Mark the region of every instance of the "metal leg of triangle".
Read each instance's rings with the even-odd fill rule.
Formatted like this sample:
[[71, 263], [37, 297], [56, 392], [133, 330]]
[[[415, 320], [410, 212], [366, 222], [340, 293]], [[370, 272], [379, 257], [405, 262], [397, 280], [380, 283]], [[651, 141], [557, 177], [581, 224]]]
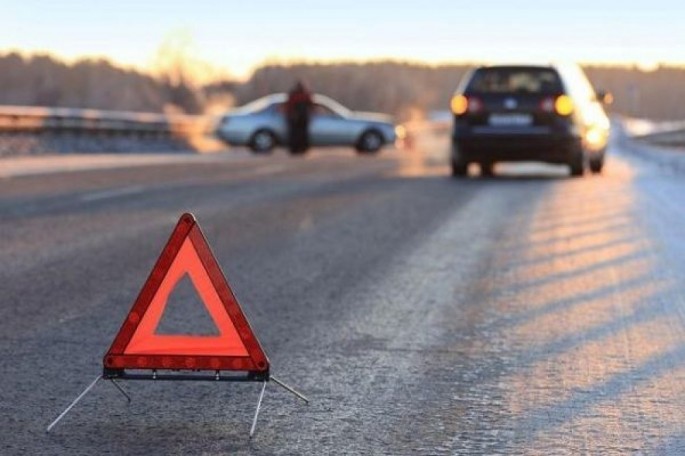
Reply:
[[[46, 432], [49, 433], [60, 420], [84, 397], [93, 389], [98, 382], [104, 378], [102, 375], [98, 375], [95, 380], [93, 380], [75, 400], [47, 427]], [[110, 379], [114, 385], [123, 396], [124, 394], [129, 404], [131, 401], [130, 396], [126, 393], [120, 385], [112, 379]]]
[[[64, 416], [93, 389], [100, 380], [105, 379], [102, 375], [98, 375], [72, 402], [54, 421], [50, 423], [46, 430], [49, 433]], [[249, 437], [252, 438], [256, 429], [257, 422], [266, 387], [268, 380], [262, 382], [262, 389], [261, 389], [255, 413], [250, 430]], [[269, 380], [273, 380], [276, 384], [297, 397], [309, 405], [309, 399], [290, 386], [271, 375]], [[131, 398], [121, 386], [112, 378], [108, 378], [120, 393], [127, 399], [128, 403], [131, 403]], [[210, 378], [216, 380], [220, 380], [218, 376]], [[139, 377], [129, 376], [128, 379], [134, 379]], [[203, 377], [203, 381], [209, 378]], [[156, 374], [152, 378], [156, 378]], [[192, 379], [187, 377], [184, 379]], [[228, 380], [230, 379], [220, 379], [222, 380]]]
[[265, 391], [267, 383], [268, 382], [264, 381], [263, 384], [259, 397], [254, 417], [252, 423], [249, 435], [250, 440], [251, 439], [255, 431], [258, 417], [260, 410]]
[[102, 375], [98, 375], [98, 377], [93, 381], [91, 383], [65, 410], [47, 427], [46, 432], [49, 433], [54, 426], [83, 398], [89, 391], [93, 389], [96, 384], [103, 378]]
[[[264, 381], [259, 397], [254, 417], [252, 423], [249, 435], [250, 440], [253, 437], [256, 427], [258, 417], [265, 392], [267, 381]], [[309, 402], [307, 397], [300, 393], [290, 386], [278, 379], [272, 375], [268, 378], [276, 383], [276, 384], [305, 402], [308, 406]]]
[[127, 401], [130, 405], [131, 401], [131, 398], [124, 389], [120, 386], [116, 380], [112, 378], [113, 379], [110, 379], [112, 383], [127, 400]]
[[305, 402], [308, 406], [309, 402], [309, 401], [307, 397], [300, 393], [290, 386], [278, 379], [271, 375], [270, 378], [272, 380], [278, 385]]

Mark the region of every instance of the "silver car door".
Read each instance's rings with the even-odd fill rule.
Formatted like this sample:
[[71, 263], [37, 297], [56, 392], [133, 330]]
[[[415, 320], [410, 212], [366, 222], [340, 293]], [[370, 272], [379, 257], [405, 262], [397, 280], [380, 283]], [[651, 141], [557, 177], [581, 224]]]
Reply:
[[338, 145], [349, 145], [354, 140], [351, 139], [351, 126], [348, 120], [324, 106], [319, 104], [315, 104], [312, 110], [312, 114], [310, 124], [310, 142], [315, 146]]
[[288, 129], [285, 114], [285, 103], [275, 103], [264, 113], [265, 115], [262, 121], [264, 123], [264, 127], [276, 134], [277, 138], [280, 142], [286, 143], [289, 141], [288, 136]]

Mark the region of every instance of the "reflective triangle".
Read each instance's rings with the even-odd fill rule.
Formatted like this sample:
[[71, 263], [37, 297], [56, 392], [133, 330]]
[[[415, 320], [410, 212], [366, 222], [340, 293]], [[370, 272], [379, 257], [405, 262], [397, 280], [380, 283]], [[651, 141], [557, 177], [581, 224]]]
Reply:
[[154, 332], [159, 335], [197, 335], [216, 336], [221, 335], [206, 307], [202, 301], [189, 275], [186, 273], [178, 282], [169, 296], [164, 311]]
[[[125, 349], [123, 354], [157, 354], [247, 356], [248, 352], [209, 278], [192, 244], [190, 238], [186, 238], [178, 253], [146, 311], [139, 323], [136, 331]], [[220, 336], [162, 335], [155, 334], [170, 295], [180, 280], [187, 272], [220, 333]]]
[[[114, 341], [104, 360], [105, 369], [192, 369], [235, 370], [257, 372], [268, 372], [269, 363], [207, 243], [194, 217], [190, 214], [183, 214]], [[191, 335], [155, 334], [170, 295], [179, 282], [187, 273], [218, 330], [219, 335]]]

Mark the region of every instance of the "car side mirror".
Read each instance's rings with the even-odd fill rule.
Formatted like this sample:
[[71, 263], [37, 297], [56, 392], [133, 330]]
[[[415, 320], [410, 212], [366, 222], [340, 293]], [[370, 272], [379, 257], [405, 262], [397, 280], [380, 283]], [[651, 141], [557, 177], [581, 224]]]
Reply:
[[596, 100], [605, 105], [611, 105], [613, 102], [613, 95], [609, 92], [601, 90], [600, 90], [596, 92]]

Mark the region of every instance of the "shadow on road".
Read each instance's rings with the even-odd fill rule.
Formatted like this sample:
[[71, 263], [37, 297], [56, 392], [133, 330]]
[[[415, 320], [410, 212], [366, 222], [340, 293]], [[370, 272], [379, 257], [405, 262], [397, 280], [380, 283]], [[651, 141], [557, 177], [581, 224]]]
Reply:
[[[685, 415], [668, 401], [677, 401], [685, 376], [685, 346], [682, 342], [682, 315], [673, 280], [665, 273], [668, 267], [661, 263], [649, 229], [641, 220], [641, 210], [629, 175], [619, 178], [574, 180], [549, 188], [549, 194], [531, 202], [532, 210], [512, 215], [510, 229], [504, 232], [478, 286], [468, 293], [469, 305], [490, 309], [476, 326], [477, 338], [493, 342], [471, 354], [481, 397], [501, 397], [502, 409], [480, 425], [485, 429], [498, 429], [513, 436], [513, 443], [495, 439], [492, 449], [574, 448], [578, 451], [603, 452], [653, 448], [664, 453], [683, 444], [677, 436]], [[513, 178], [487, 180], [495, 185], [519, 178]], [[649, 422], [660, 422], [659, 428], [644, 428]]]

